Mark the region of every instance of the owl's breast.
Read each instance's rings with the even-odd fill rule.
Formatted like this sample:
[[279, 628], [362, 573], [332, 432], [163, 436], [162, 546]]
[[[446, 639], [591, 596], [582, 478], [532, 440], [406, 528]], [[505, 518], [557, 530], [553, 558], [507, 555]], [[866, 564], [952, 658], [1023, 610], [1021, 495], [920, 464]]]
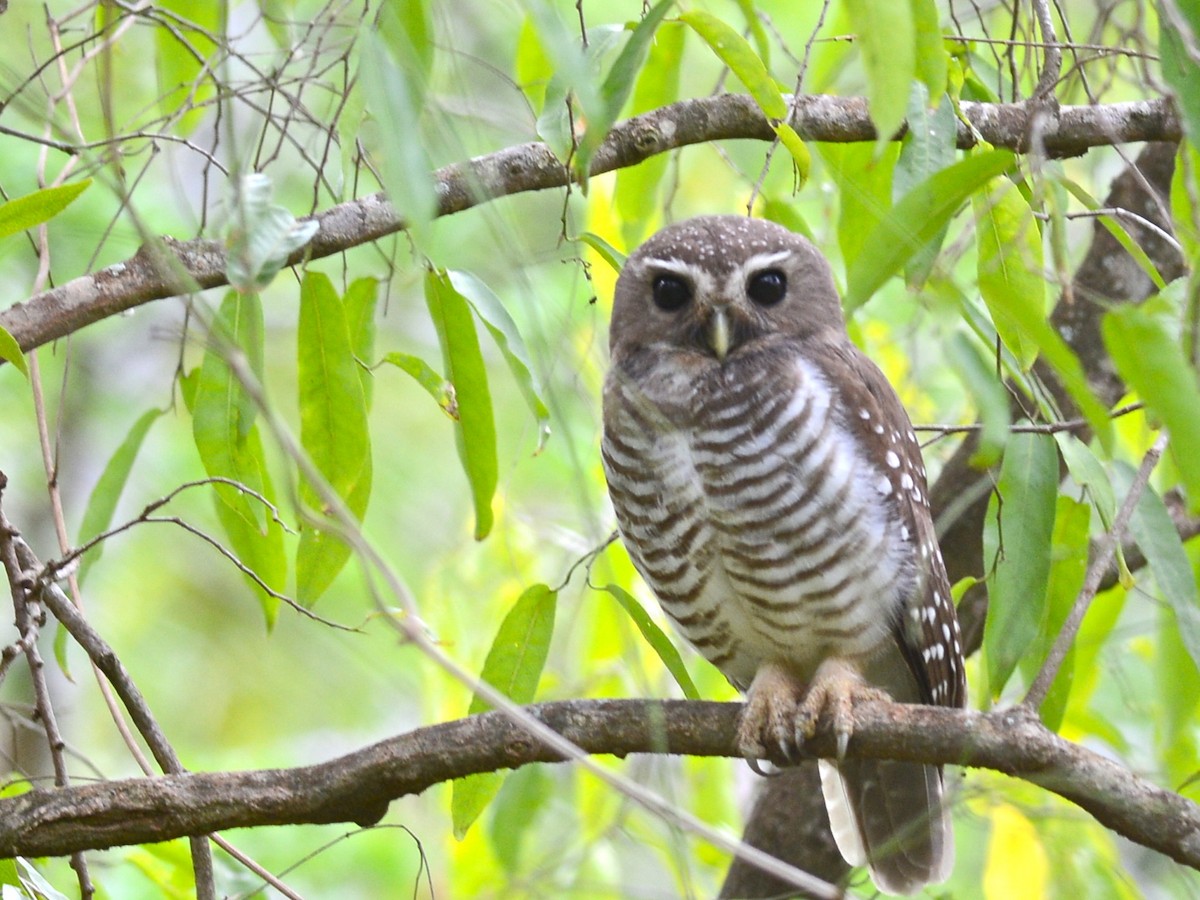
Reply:
[[805, 679], [829, 653], [870, 655], [890, 632], [902, 592], [912, 589], [913, 548], [889, 512], [879, 473], [855, 443], [833, 392], [818, 370], [794, 356], [713, 368], [655, 397], [664, 381], [612, 384], [606, 390], [604, 461], [616, 513], [632, 559], [684, 636], [739, 686], [748, 685], [761, 661], [774, 660], [790, 665]]

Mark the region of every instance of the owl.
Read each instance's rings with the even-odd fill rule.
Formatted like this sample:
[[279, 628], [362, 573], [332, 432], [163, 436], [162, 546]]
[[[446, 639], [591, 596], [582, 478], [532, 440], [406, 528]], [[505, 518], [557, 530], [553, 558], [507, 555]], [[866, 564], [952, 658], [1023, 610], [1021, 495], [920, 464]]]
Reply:
[[920, 449], [906, 412], [881, 371], [850, 340], [828, 262], [809, 241], [774, 223], [737, 216], [703, 216], [666, 227], [630, 256], [617, 282], [610, 331], [611, 364], [604, 386], [603, 464], [619, 529], [632, 561], [682, 635], [748, 697], [737, 732], [741, 751], [750, 760], [791, 758], [824, 713], [831, 718], [838, 740], [838, 758], [820, 762], [822, 788], [835, 840], [848, 863], [866, 866], [880, 890], [904, 895], [946, 878], [953, 865], [953, 839], [940, 766], [845, 758], [854, 701], [885, 696], [899, 702], [963, 707], [966, 693], [960, 633], [933, 525]]

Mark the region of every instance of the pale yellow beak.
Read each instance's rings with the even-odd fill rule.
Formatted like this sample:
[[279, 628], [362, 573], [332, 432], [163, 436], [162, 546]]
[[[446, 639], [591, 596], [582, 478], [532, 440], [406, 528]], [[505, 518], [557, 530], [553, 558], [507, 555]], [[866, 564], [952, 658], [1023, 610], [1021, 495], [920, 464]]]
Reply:
[[709, 331], [708, 335], [710, 346], [719, 360], [723, 361], [729, 349], [730, 336], [728, 315], [723, 307], [717, 307], [712, 313], [709, 323]]

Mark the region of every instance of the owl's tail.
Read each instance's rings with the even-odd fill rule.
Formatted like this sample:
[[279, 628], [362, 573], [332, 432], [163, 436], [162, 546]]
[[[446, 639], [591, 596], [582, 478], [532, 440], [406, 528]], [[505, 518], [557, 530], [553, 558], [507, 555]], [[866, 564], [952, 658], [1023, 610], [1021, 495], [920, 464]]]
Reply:
[[885, 893], [906, 895], [915, 893], [925, 885], [943, 882], [952, 871], [955, 854], [950, 817], [943, 801], [943, 783], [941, 767], [883, 760], [848, 759], [838, 762], [820, 760], [821, 783], [835, 841], [844, 858], [853, 865], [866, 865], [876, 886]]

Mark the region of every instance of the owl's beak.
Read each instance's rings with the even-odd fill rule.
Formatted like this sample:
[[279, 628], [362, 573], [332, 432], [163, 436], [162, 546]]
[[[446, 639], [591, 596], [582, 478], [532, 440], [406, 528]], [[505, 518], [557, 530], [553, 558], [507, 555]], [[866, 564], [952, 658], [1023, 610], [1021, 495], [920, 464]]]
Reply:
[[709, 344], [719, 361], [723, 361], [729, 350], [730, 344], [730, 331], [728, 315], [724, 307], [715, 307], [712, 312], [708, 325], [708, 336]]

